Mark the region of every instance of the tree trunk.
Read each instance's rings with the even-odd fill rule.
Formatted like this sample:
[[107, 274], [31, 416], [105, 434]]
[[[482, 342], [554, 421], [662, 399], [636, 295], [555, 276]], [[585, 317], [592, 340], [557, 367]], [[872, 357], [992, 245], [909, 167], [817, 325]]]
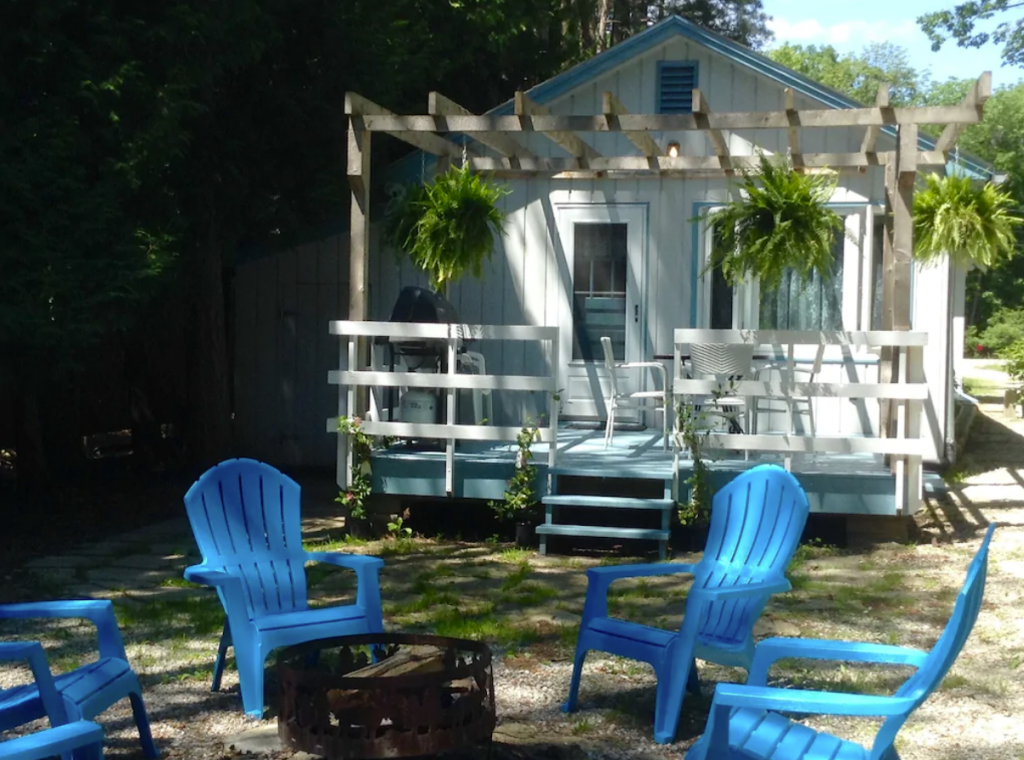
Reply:
[[191, 428], [199, 464], [210, 467], [230, 455], [232, 440], [229, 366], [228, 362], [222, 250], [222, 241], [215, 221], [211, 220], [206, 241], [198, 246], [195, 268], [195, 359], [191, 378], [193, 383]]
[[611, 0], [601, 0], [598, 18], [596, 35], [597, 51], [599, 53], [605, 50], [608, 46], [608, 28], [607, 30]]

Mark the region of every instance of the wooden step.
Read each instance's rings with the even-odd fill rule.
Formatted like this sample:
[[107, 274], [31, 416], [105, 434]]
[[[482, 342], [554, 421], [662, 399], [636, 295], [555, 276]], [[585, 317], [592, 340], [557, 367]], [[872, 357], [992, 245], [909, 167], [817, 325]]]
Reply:
[[659, 474], [630, 463], [624, 465], [606, 464], [596, 464], [590, 465], [577, 465], [557, 466], [549, 470], [549, 475], [571, 477], [634, 480], [652, 480], [660, 482], [665, 482], [673, 479], [671, 474]]
[[567, 525], [542, 524], [536, 527], [536, 533], [540, 535], [578, 536], [610, 538], [641, 539], [663, 541], [667, 541], [671, 532], [667, 530], [637, 528]]
[[675, 502], [670, 499], [650, 499], [607, 496], [602, 496], [567, 494], [545, 496], [541, 501], [545, 505], [568, 507], [592, 508], [631, 509], [643, 509], [663, 511], [671, 511], [675, 506]]

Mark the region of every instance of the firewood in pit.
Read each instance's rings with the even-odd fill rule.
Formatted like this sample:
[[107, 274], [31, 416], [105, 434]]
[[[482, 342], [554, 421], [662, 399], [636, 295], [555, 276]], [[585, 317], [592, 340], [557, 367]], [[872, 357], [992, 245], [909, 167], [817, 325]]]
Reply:
[[[371, 664], [345, 674], [345, 678], [366, 678], [420, 675], [439, 672], [444, 669], [444, 651], [436, 646], [425, 645], [404, 647], [390, 657], [377, 663]], [[367, 705], [372, 693], [357, 689], [336, 689], [328, 691], [327, 695], [331, 710], [336, 714], [345, 710]]]

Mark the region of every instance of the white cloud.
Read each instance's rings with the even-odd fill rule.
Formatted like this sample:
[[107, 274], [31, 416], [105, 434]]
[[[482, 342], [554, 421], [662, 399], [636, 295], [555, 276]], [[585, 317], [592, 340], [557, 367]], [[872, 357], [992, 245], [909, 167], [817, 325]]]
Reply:
[[838, 23], [825, 26], [813, 19], [793, 21], [777, 17], [767, 23], [779, 42], [787, 42], [819, 44], [829, 44], [845, 48], [862, 46], [869, 43], [900, 40], [914, 35], [918, 28], [912, 19], [906, 19], [896, 22], [879, 21], [871, 22], [860, 20]]

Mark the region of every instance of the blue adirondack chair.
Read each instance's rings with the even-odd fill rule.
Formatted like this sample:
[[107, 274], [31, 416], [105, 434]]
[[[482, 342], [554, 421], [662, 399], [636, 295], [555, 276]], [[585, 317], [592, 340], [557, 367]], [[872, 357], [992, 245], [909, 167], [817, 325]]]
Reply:
[[103, 734], [100, 726], [92, 722], [81, 720], [37, 732], [0, 743], [0, 760], [42, 760], [58, 755], [66, 758], [73, 750], [76, 760], [103, 760], [102, 744]]
[[[894, 744], [897, 733], [912, 713], [938, 687], [956, 659], [972, 629], [981, 605], [986, 575], [989, 546], [996, 524], [991, 525], [971, 565], [947, 626], [930, 652], [890, 645], [806, 639], [766, 639], [757, 646], [747, 685], [717, 685], [705, 734], [688, 752], [685, 760], [820, 760], [899, 760]], [[891, 697], [766, 687], [769, 666], [783, 657], [858, 662], [886, 663], [916, 667], [916, 671]], [[874, 717], [885, 718], [870, 749], [815, 730], [781, 716], [778, 712]]]
[[[94, 717], [125, 697], [130, 699], [144, 754], [149, 758], [157, 758], [159, 754], [154, 744], [138, 678], [128, 663], [123, 642], [111, 602], [106, 600], [73, 600], [63, 601], [0, 605], [0, 618], [78, 618], [90, 620], [97, 627], [99, 659], [56, 677], [51, 676], [41, 645], [34, 642], [17, 642], [0, 645], [0, 660], [28, 660], [36, 682], [0, 691], [0, 731], [7, 730], [46, 716], [59, 731], [47, 735], [59, 743], [83, 739], [84, 753], [90, 752], [83, 738], [93, 735], [86, 725], [72, 729], [62, 725], [69, 720], [83, 722]], [[34, 745], [31, 740], [21, 744], [28, 753]]]
[[[227, 616], [214, 669], [212, 691], [219, 690], [228, 646], [234, 647], [245, 714], [262, 718], [264, 707], [264, 665], [266, 657], [276, 648], [328, 637], [381, 632], [383, 628], [378, 572], [384, 563], [380, 558], [333, 552], [306, 552], [302, 546], [299, 484], [269, 465], [250, 459], [231, 459], [210, 469], [190, 488], [184, 499], [192, 528], [204, 561], [185, 570], [186, 580], [215, 587]], [[311, 609], [307, 602], [305, 563], [317, 560], [355, 571], [357, 578], [357, 598], [355, 604]]]
[[[739, 475], [714, 496], [707, 546], [698, 564], [672, 563], [599, 567], [587, 569], [588, 585], [568, 699], [562, 709], [569, 713], [576, 709], [582, 667], [587, 651], [596, 650], [646, 662], [654, 668], [657, 680], [654, 740], [663, 744], [674, 740], [685, 688], [699, 692], [695, 658], [749, 669], [754, 652], [753, 627], [771, 595], [791, 589], [784, 575], [801, 537], [809, 510], [806, 495], [796, 479], [782, 467], [761, 464]], [[694, 575], [681, 628], [675, 632], [617, 619], [608, 615], [607, 594], [611, 583], [617, 579], [689, 573]]]

